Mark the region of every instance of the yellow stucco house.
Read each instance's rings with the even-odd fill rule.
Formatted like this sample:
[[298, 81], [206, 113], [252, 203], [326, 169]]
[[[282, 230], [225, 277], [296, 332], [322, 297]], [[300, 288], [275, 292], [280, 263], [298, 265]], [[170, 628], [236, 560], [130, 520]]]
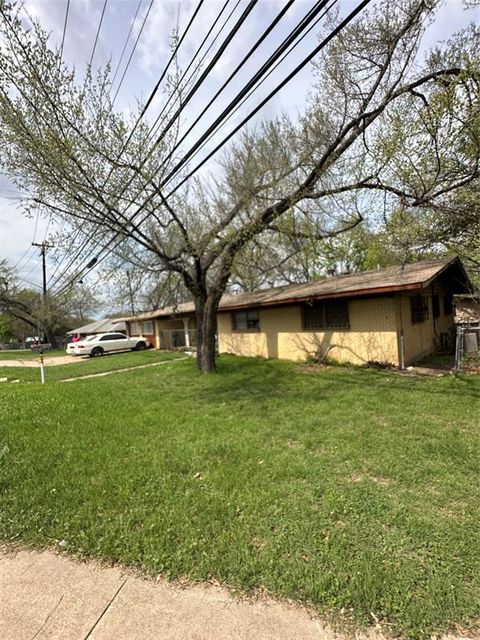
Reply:
[[[460, 260], [456, 257], [425, 261], [366, 272], [336, 276], [318, 281], [259, 290], [249, 293], [224, 296], [221, 301], [217, 318], [218, 351], [222, 353], [302, 361], [310, 356], [325, 357], [358, 364], [374, 361], [394, 364], [402, 368], [447, 344], [454, 326], [452, 295], [472, 292], [472, 286]], [[157, 348], [172, 348], [195, 345], [195, 316], [192, 302], [148, 312], [127, 319], [127, 332], [131, 335], [146, 334]]]

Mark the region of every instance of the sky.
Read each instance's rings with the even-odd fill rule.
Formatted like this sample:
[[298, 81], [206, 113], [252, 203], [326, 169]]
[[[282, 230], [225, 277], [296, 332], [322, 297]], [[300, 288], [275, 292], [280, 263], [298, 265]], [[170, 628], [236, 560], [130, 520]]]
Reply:
[[[101, 68], [110, 61], [114, 71], [119, 67], [114, 87], [115, 91], [143, 22], [146, 18], [137, 46], [115, 102], [116, 109], [127, 112], [137, 99], [146, 99], [159, 77], [170, 54], [170, 36], [177, 23], [181, 34], [197, 3], [192, 0], [154, 0], [149, 12], [150, 0], [108, 0], [93, 58], [93, 68]], [[25, 286], [41, 285], [41, 261], [38, 248], [32, 247], [31, 243], [48, 240], [55, 231], [55, 223], [41, 218], [28, 219], [22, 212], [20, 194], [10, 180], [0, 174], [0, 258], [6, 258], [16, 269]], [[182, 125], [186, 129], [205, 101], [220, 86], [227, 74], [284, 5], [286, 0], [260, 0], [186, 113]], [[64, 61], [82, 75], [90, 58], [105, 0], [70, 0], [63, 55]], [[480, 7], [466, 10], [463, 0], [446, 0], [429, 28], [424, 41], [426, 49], [445, 39], [472, 21], [480, 22]], [[312, 69], [309, 65], [264, 107], [258, 116], [265, 119], [285, 112], [294, 118], [304, 107], [313, 82]], [[52, 45], [60, 45], [68, 0], [24, 0], [24, 10], [19, 14], [26, 29], [31, 27], [30, 19], [37, 20], [50, 34]], [[206, 0], [192, 29], [180, 51], [179, 66], [185, 67], [223, 5], [225, 0]], [[313, 0], [297, 0], [251, 61], [250, 69], [256, 69], [313, 4]], [[316, 35], [313, 30], [296, 51], [265, 84], [262, 90], [265, 96], [286, 72], [301, 60], [316, 43]], [[244, 82], [245, 76], [239, 75], [238, 81], [232, 83], [219, 105], [224, 104]], [[247, 0], [238, 0], [237, 8], [222, 34], [226, 33], [229, 27], [247, 5]], [[356, 4], [353, 0], [339, 0], [337, 5], [341, 14], [351, 11]], [[153, 118], [157, 115], [162, 97], [153, 102], [147, 116]], [[237, 120], [261, 98], [260, 93], [237, 114]], [[218, 107], [200, 123], [202, 131], [218, 113]], [[53, 273], [54, 251], [47, 255], [47, 273]], [[122, 60], [121, 53], [131, 27], [131, 34]], [[237, 0], [231, 2], [223, 16], [227, 16]], [[140, 6], [135, 22], [134, 16]]]

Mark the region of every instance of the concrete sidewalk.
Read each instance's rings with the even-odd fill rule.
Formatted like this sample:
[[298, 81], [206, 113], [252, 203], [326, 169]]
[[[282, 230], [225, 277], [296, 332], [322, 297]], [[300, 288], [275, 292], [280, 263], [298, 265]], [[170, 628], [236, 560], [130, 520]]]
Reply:
[[178, 587], [162, 581], [145, 580], [116, 568], [105, 568], [93, 563], [82, 563], [51, 552], [19, 551], [14, 553], [4, 549], [0, 554], [0, 640], [242, 640], [337, 640], [341, 638], [301, 608], [265, 600], [252, 602], [234, 599], [222, 588], [211, 586]]

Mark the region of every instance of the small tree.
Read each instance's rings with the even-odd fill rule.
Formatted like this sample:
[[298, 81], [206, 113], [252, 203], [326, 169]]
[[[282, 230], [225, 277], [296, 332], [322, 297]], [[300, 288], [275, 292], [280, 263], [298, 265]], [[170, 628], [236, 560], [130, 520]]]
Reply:
[[57, 344], [56, 337], [74, 326], [86, 322], [89, 316], [99, 310], [99, 301], [87, 287], [78, 286], [69, 289], [61, 296], [44, 296], [41, 292], [20, 287], [15, 272], [3, 259], [0, 263], [0, 310], [1, 316], [13, 335], [23, 340], [26, 335], [41, 335], [56, 348]]
[[[24, 32], [11, 10], [2, 4], [0, 67], [0, 155], [3, 169], [31, 194], [32, 202], [96, 235], [99, 239], [118, 236], [136, 244], [136, 254], [151, 254], [161, 270], [178, 275], [194, 300], [197, 323], [197, 365], [202, 372], [215, 371], [215, 329], [218, 306], [238, 257], [256, 239], [280, 232], [281, 220], [289, 215], [309, 222], [309, 232], [321, 238], [352, 228], [362, 220], [362, 209], [379, 194], [419, 208], [446, 196], [478, 175], [478, 140], [470, 120], [478, 102], [478, 60], [461, 39], [451, 44], [448, 55], [431, 56], [422, 68], [416, 57], [427, 22], [433, 19], [436, 2], [410, 0], [400, 3], [390, 1], [364, 12], [331, 41], [316, 65], [317, 86], [304, 115], [296, 124], [284, 118], [262, 124], [242, 134], [220, 159], [215, 177], [189, 182], [166, 201], [163, 188], [175, 155], [175, 133], [165, 131], [160, 143], [151, 151], [148, 128], [141, 122], [132, 134], [131, 122], [114, 112], [109, 95], [108, 70], [94, 79], [89, 75], [81, 84], [59, 59], [58, 52], [50, 50], [47, 35], [37, 28], [34, 36]], [[419, 150], [412, 154], [410, 175], [421, 174], [420, 188], [410, 192], [392, 168], [413, 111]], [[441, 152], [430, 162], [428, 148], [441, 139]], [[431, 121], [425, 102], [435, 105], [435, 127]], [[173, 93], [179, 101], [184, 87], [172, 86]], [[470, 158], [463, 158], [461, 148], [473, 148]], [[452, 123], [460, 115], [462, 136]], [[174, 172], [169, 188], [182, 176]]]

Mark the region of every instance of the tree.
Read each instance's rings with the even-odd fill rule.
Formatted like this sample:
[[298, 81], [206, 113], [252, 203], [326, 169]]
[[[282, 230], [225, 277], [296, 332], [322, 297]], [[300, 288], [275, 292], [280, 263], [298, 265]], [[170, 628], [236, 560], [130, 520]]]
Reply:
[[[410, 0], [399, 3], [392, 0], [365, 11], [331, 38], [315, 65], [317, 85], [304, 115], [294, 124], [285, 117], [243, 131], [218, 161], [215, 175], [182, 183], [185, 168], [178, 165], [175, 127], [164, 128], [155, 146], [151, 144], [148, 127], [141, 120], [136, 128], [113, 109], [109, 95], [108, 69], [94, 79], [90, 72], [81, 84], [49, 46], [47, 35], [38, 28], [33, 36], [24, 32], [6, 5], [0, 8], [3, 19], [0, 34], [4, 44], [0, 54], [0, 132], [2, 168], [30, 193], [32, 203], [81, 227], [86, 235], [95, 230], [102, 239], [123, 239], [136, 245], [136, 255], [151, 256], [160, 271], [176, 274], [194, 299], [197, 323], [197, 366], [203, 373], [215, 370], [215, 324], [219, 301], [230, 280], [235, 262], [255, 240], [277, 238], [284, 219], [294, 216], [298, 229], [295, 238], [304, 239], [303, 226], [308, 226], [308, 236], [323, 239], [352, 228], [362, 221], [365, 207], [407, 202], [410, 209], [429, 206], [478, 177], [478, 138], [472, 118], [478, 105], [478, 58], [462, 37], [451, 43], [447, 53], [432, 55], [422, 67], [416, 56], [427, 24], [433, 18], [437, 2]], [[402, 140], [414, 147], [416, 138], [419, 142], [400, 179], [395, 171], [398, 155], [403, 153]], [[188, 99], [190, 86], [172, 85], [173, 105]], [[408, 135], [411, 112], [417, 114], [414, 133]], [[441, 151], [431, 161], [429, 151], [437, 142]], [[337, 23], [332, 18], [325, 29], [331, 33]], [[410, 190], [413, 177], [418, 176], [416, 189]], [[462, 152], [467, 146], [471, 152], [467, 158]]]
[[19, 284], [14, 270], [10, 268], [5, 260], [0, 260], [0, 316], [9, 328], [11, 335], [22, 341], [29, 335], [45, 337], [53, 346], [57, 346], [56, 336], [77, 325], [85, 323], [91, 314], [99, 310], [99, 301], [87, 287], [79, 285], [67, 291], [60, 296], [45, 296], [39, 291], [22, 288]]

